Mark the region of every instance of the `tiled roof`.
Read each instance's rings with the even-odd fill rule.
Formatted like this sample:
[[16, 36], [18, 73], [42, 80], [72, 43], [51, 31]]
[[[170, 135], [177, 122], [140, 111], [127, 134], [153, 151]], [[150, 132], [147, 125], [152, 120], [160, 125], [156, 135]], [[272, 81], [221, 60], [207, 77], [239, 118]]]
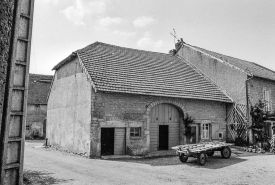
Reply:
[[275, 80], [275, 72], [258, 64], [251, 62], [239, 59], [221, 54], [211, 51], [201, 48], [193, 46], [194, 47], [206, 53], [222, 60], [237, 67], [254, 76], [255, 76], [268, 79], [271, 80]]
[[[226, 102], [231, 102], [231, 100], [222, 90], [203, 75], [190, 66], [184, 61], [178, 57], [167, 54], [145, 51], [127, 48], [97, 42], [75, 52], [71, 57], [77, 53], [80, 59], [91, 78], [92, 81], [98, 91], [106, 91], [126, 93], [173, 97], [210, 100]], [[60, 67], [70, 59], [69, 57], [54, 67], [54, 71]]]
[[49, 75], [31, 74], [29, 74], [29, 78], [28, 97], [28, 103], [31, 104], [47, 104], [47, 97], [50, 90], [51, 84], [51, 83], [53, 76]]

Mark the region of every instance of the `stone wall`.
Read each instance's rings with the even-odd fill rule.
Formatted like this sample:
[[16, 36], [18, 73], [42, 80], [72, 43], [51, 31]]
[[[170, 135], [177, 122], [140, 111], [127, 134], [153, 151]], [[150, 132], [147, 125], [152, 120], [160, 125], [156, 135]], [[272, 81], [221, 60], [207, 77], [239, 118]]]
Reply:
[[183, 46], [178, 52], [178, 54], [192, 64], [201, 71], [208, 77], [221, 87], [223, 89], [227, 92], [227, 93], [236, 103], [246, 105], [246, 84], [245, 82], [247, 78], [247, 75], [227, 65], [220, 62], [213, 58], [203, 54], [187, 46]]
[[79, 67], [78, 59], [75, 59], [58, 69], [55, 74], [54, 79], [50, 93], [48, 101], [47, 114], [47, 129], [46, 133], [50, 145], [54, 147], [59, 148], [63, 150], [67, 150], [76, 153], [80, 153], [89, 156], [90, 148], [90, 137], [91, 115], [91, 86], [88, 80], [86, 75], [82, 71], [80, 65]]
[[[185, 114], [187, 113], [197, 120], [195, 122], [199, 124], [205, 121], [209, 121], [211, 123], [216, 123], [219, 125], [219, 129], [225, 134], [226, 128], [226, 104], [224, 103], [212, 101], [188, 99], [171, 98], [165, 97], [149, 96], [121, 93], [97, 92], [98, 93], [92, 92], [92, 115], [91, 138], [91, 156], [100, 156], [100, 128], [105, 127], [126, 127], [126, 146], [130, 146], [132, 148], [139, 148], [148, 152], [150, 140], [149, 122], [149, 116], [151, 108], [160, 103], [167, 103], [175, 106]], [[142, 127], [142, 137], [139, 139], [130, 139], [130, 127]], [[181, 134], [181, 144], [184, 138]], [[182, 129], [180, 133], [184, 133]]]
[[1, 132], [2, 118], [3, 106], [4, 100], [4, 96], [6, 87], [7, 73], [7, 66], [8, 66], [11, 42], [13, 17], [14, 1], [12, 0], [1, 0], [0, 3], [0, 130]]
[[271, 105], [271, 110], [274, 111], [275, 109], [275, 81], [265, 79], [256, 77], [253, 77], [252, 79], [248, 81], [248, 85], [249, 99], [250, 106], [253, 105], [253, 106], [261, 100], [263, 100], [263, 96], [264, 90], [266, 90], [270, 91]]
[[43, 126], [44, 123], [47, 115], [47, 105], [33, 104], [28, 104], [27, 107], [26, 127], [25, 136], [27, 138], [33, 138], [37, 136], [43, 138], [45, 137], [44, 132], [45, 134], [44, 129], [45, 129]]

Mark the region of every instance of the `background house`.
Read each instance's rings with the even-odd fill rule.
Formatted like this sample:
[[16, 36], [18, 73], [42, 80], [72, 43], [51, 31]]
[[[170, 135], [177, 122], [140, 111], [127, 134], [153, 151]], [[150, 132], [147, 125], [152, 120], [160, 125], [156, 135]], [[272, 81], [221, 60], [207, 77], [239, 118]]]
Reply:
[[47, 99], [51, 84], [52, 78], [52, 76], [48, 75], [33, 74], [29, 74], [28, 98], [27, 108], [26, 127], [25, 137], [28, 138], [32, 138], [37, 137], [44, 138], [46, 135], [46, 126], [47, 104]]
[[[231, 111], [228, 111], [228, 130], [232, 139], [234, 139], [238, 136], [237, 131], [238, 129], [245, 128], [251, 123], [249, 114], [251, 106], [259, 102], [259, 100], [264, 100], [266, 104], [265, 110], [273, 113], [275, 105], [275, 72], [257, 64], [243, 60], [224, 55], [184, 43], [181, 39], [176, 45], [176, 53], [181, 57], [214, 81], [219, 86], [226, 91], [226, 93], [235, 101]], [[272, 133], [271, 127], [275, 124], [273, 120], [268, 120], [266, 126], [267, 132], [270, 136]], [[240, 136], [246, 139], [246, 132], [241, 132]], [[253, 140], [251, 136], [249, 140]]]
[[55, 73], [48, 101], [47, 114], [47, 137], [50, 145], [77, 153], [82, 153], [92, 157], [109, 154], [124, 154], [128, 151], [133, 151], [140, 154], [151, 151], [166, 150], [173, 146], [187, 142], [183, 133], [184, 129], [182, 119], [187, 113], [195, 119], [195, 123], [192, 127], [194, 135], [190, 142], [197, 142], [201, 140], [226, 140], [226, 106], [231, 103], [231, 98], [202, 74], [190, 66], [183, 60], [169, 54], [144, 51], [120, 47], [97, 42], [73, 53], [54, 67]]

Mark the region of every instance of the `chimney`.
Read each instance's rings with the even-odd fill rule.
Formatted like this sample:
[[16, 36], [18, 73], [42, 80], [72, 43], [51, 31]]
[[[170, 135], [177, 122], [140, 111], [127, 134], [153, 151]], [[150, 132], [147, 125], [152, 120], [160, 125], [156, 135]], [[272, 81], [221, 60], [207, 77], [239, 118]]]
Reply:
[[175, 45], [176, 52], [177, 51], [178, 51], [182, 45], [182, 44], [186, 44], [183, 40], [182, 38], [179, 40], [178, 41]]

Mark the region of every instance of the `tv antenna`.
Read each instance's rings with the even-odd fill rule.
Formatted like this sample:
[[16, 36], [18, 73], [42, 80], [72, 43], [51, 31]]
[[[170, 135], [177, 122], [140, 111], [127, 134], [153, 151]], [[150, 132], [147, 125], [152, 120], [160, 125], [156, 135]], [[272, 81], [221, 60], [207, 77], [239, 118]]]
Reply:
[[179, 40], [181, 40], [177, 38], [177, 35], [175, 29], [173, 29], [174, 33], [175, 34], [171, 33], [170, 33], [174, 38], [174, 44], [175, 42], [176, 44], [175, 39]]

